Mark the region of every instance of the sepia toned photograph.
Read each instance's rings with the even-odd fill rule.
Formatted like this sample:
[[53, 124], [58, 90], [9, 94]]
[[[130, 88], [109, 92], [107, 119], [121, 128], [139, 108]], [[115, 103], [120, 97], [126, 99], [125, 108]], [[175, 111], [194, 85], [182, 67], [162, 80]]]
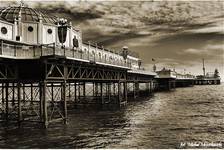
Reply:
[[44, 0], [0, 0], [0, 149], [224, 149], [224, 0], [219, 0], [144, 0]]

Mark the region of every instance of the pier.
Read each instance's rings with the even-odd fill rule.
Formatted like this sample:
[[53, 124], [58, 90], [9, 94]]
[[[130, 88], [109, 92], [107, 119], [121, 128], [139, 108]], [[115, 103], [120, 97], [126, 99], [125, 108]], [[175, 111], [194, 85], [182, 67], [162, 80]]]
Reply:
[[0, 23], [1, 27], [0, 40], [0, 120], [7, 123], [15, 122], [19, 125], [26, 122], [36, 122], [41, 124], [46, 128], [52, 123], [60, 121], [66, 124], [68, 120], [68, 109], [75, 109], [89, 107], [94, 107], [98, 109], [115, 109], [125, 107], [128, 103], [128, 99], [152, 95], [154, 91], [161, 90], [170, 90], [179, 87], [192, 86], [195, 84], [220, 84], [220, 79], [216, 78], [212, 80], [207, 78], [202, 80], [197, 79], [190, 75], [184, 76], [175, 72], [166, 69], [156, 72], [152, 72], [144, 69], [140, 58], [125, 46], [118, 51], [111, 50], [92, 42], [83, 42], [81, 31], [73, 26], [71, 22], [67, 22], [64, 18], [59, 20], [53, 16], [49, 16], [31, 8], [24, 6], [13, 6], [0, 11]]

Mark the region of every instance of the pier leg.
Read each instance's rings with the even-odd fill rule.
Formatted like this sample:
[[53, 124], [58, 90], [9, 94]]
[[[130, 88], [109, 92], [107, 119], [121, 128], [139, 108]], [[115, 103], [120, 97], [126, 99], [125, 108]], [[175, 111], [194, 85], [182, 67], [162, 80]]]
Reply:
[[42, 96], [43, 98], [42, 94], [43, 96], [42, 84], [43, 86], [42, 82], [39, 82], [39, 110], [40, 122], [43, 122], [43, 101]]
[[150, 93], [150, 82], [145, 83], [146, 85], [146, 93], [148, 97]]
[[67, 106], [66, 93], [66, 82], [63, 82], [62, 85], [62, 93], [60, 94], [62, 94], [61, 98], [62, 96], [63, 106], [63, 110], [64, 116], [63, 121], [64, 119], [64, 124], [67, 124]]
[[139, 95], [139, 84], [140, 83], [136, 82], [134, 84], [134, 98], [137, 98]]
[[99, 93], [98, 88], [98, 83], [95, 83], [95, 96], [97, 97]]
[[101, 105], [105, 104], [104, 103], [103, 92], [103, 83], [101, 81], [100, 86], [100, 91], [101, 97], [100, 95], [101, 99]]
[[110, 103], [111, 100], [111, 83], [108, 83], [108, 99]]
[[74, 82], [74, 100], [76, 105], [77, 103], [77, 88], [76, 84], [78, 83]]
[[136, 98], [136, 90], [135, 83], [133, 83], [133, 97]]
[[18, 125], [20, 126], [22, 118], [22, 114], [21, 105], [21, 83], [17, 83], [17, 92], [18, 106]]
[[47, 106], [48, 108], [47, 104], [46, 93], [47, 84], [46, 81], [42, 81], [44, 82], [41, 82], [41, 89], [39, 90], [41, 90], [40, 94], [41, 92], [41, 97], [40, 102], [41, 100], [43, 107], [42, 105], [43, 109], [43, 123], [45, 128], [48, 128], [48, 123], [49, 125], [48, 118]]
[[86, 98], [86, 91], [85, 82], [83, 82], [83, 96], [85, 100]]
[[5, 119], [7, 123], [9, 119], [9, 103], [8, 99], [9, 95], [9, 90], [8, 92], [9, 88], [8, 90], [9, 86], [9, 83], [6, 83], [5, 86], [5, 98], [6, 102], [6, 106], [5, 110], [6, 108], [5, 113]]
[[12, 105], [14, 108], [15, 104], [15, 85], [16, 84], [12, 83]]
[[33, 84], [32, 82], [30, 86], [31, 90], [30, 88], [31, 92], [30, 96], [32, 97], [30, 97], [31, 99], [31, 105], [33, 105]]
[[152, 81], [149, 82], [150, 86], [149, 89], [150, 87], [150, 93], [151, 95], [153, 90], [152, 87]]
[[120, 108], [121, 104], [121, 97], [122, 99], [121, 94], [121, 84], [122, 83], [118, 82], [118, 104]]
[[81, 101], [81, 90], [82, 89], [81, 85], [82, 87], [81, 82], [79, 82], [78, 85], [78, 93], [79, 101]]
[[124, 89], [124, 102], [125, 100], [124, 104], [128, 103], [127, 102], [127, 82], [125, 82], [123, 83]]
[[69, 81], [68, 86], [68, 93], [69, 91], [68, 96], [70, 99], [71, 95], [71, 86]]

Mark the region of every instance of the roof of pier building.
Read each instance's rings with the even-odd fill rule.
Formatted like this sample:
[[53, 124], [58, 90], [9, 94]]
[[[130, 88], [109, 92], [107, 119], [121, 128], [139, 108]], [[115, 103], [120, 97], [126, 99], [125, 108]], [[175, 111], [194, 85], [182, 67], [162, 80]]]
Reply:
[[57, 22], [57, 17], [53, 16], [51, 16], [47, 15], [47, 14], [35, 9], [25, 6], [8, 6], [10, 7], [2, 8], [0, 10], [0, 20], [3, 20], [8, 22], [13, 23], [15, 18], [18, 19], [19, 16], [21, 16], [21, 21], [24, 22], [38, 22], [40, 19], [41, 18], [43, 22], [43, 23], [56, 24]]

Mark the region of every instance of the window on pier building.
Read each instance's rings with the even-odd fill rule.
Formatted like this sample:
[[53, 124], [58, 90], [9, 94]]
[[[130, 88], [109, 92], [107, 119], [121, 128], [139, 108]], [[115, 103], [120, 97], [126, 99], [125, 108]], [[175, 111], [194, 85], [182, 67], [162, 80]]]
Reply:
[[93, 57], [95, 54], [95, 52], [93, 50], [92, 53]]
[[104, 56], [106, 62], [107, 58], [107, 55], [106, 54]]
[[1, 30], [2, 35], [3, 34], [7, 34], [7, 32], [8, 32], [6, 27], [2, 27]]
[[87, 54], [87, 49], [85, 47], [84, 52], [84, 54]]
[[33, 27], [31, 26], [29, 26], [28, 29], [29, 32], [33, 32]]
[[99, 55], [98, 53], [100, 60], [101, 58], [101, 53], [99, 51]]

